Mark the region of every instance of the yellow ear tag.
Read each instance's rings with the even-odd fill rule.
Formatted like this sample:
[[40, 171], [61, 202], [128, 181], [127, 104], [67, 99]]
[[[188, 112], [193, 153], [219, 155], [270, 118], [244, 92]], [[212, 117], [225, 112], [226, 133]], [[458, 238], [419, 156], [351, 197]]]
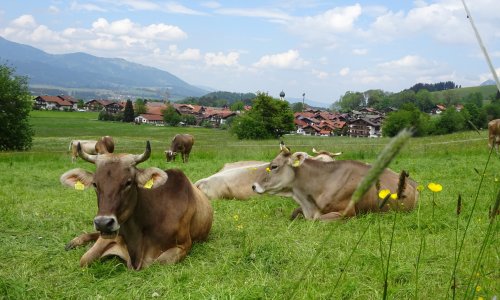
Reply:
[[151, 189], [154, 183], [154, 181], [152, 177], [151, 179], [146, 182], [144, 186], [144, 188], [149, 189]]
[[74, 185], [74, 188], [77, 190], [84, 190], [85, 186], [84, 185], [81, 181], [77, 181]]
[[294, 167], [298, 167], [300, 165], [300, 161], [297, 159], [293, 162], [292, 166]]

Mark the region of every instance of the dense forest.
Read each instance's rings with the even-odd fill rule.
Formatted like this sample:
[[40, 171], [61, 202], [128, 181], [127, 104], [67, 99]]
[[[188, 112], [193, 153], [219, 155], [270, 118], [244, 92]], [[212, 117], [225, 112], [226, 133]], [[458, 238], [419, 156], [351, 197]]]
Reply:
[[177, 102], [180, 103], [190, 104], [214, 107], [222, 107], [226, 106], [229, 107], [233, 105], [234, 103], [239, 102], [244, 105], [251, 105], [253, 99], [255, 99], [257, 95], [253, 93], [238, 93], [230, 92], [219, 91], [213, 92], [200, 97], [189, 97]]
[[460, 87], [453, 82], [451, 81], [445, 81], [447, 82], [442, 82], [430, 84], [424, 83], [418, 83], [413, 86], [409, 89], [414, 91], [416, 93], [420, 90], [424, 89], [430, 92], [440, 91], [454, 89], [459, 88]]

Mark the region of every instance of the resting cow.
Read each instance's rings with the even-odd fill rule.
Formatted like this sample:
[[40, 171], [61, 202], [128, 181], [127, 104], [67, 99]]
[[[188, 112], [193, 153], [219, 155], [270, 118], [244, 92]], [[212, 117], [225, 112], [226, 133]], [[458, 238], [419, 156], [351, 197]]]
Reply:
[[[390, 209], [408, 211], [415, 207], [418, 197], [417, 184], [412, 180], [408, 178], [406, 173], [401, 176], [386, 168], [377, 181], [355, 206], [346, 211], [352, 195], [356, 189], [358, 184], [367, 173], [371, 166], [361, 162], [349, 160], [328, 162], [321, 162], [307, 158], [307, 154], [302, 152], [291, 153], [284, 147], [279, 155], [270, 163], [270, 171], [268, 175], [255, 182], [252, 188], [258, 193], [267, 193], [276, 194], [284, 191], [291, 192], [295, 201], [300, 205], [300, 209], [293, 214], [295, 215], [301, 212], [306, 219], [335, 220], [344, 217], [353, 217], [360, 213], [386, 211]], [[386, 205], [380, 207], [381, 201], [378, 194], [381, 189], [388, 189], [393, 193], [398, 195], [398, 199], [389, 201]]]
[[[241, 162], [226, 163], [220, 171], [206, 178], [198, 180], [195, 184], [210, 200], [217, 199], [232, 199], [245, 200], [257, 194], [252, 188], [253, 183], [267, 176], [267, 171], [269, 163], [262, 161], [239, 161]], [[329, 161], [333, 161], [333, 157], [340, 155], [342, 153], [332, 153], [325, 151], [318, 152], [313, 149], [313, 152], [319, 154], [311, 159], [325, 162]], [[291, 195], [284, 191], [279, 194], [282, 196], [289, 196]], [[281, 148], [286, 147], [282, 143]]]
[[89, 154], [96, 154], [113, 153], [114, 149], [114, 142], [112, 136], [104, 136], [97, 141], [95, 140], [72, 140], [69, 145], [69, 149], [71, 152], [72, 158], [72, 162], [75, 162], [78, 156], [77, 147], [79, 142], [80, 143], [83, 151]]
[[73, 248], [97, 239], [96, 243], [81, 257], [80, 264], [85, 266], [104, 256], [115, 255], [123, 259], [129, 268], [139, 270], [154, 262], [163, 263], [175, 263], [183, 259], [191, 249], [193, 241], [201, 241], [206, 239], [211, 228], [213, 213], [210, 203], [204, 194], [196, 188], [180, 170], [161, 170], [157, 168], [137, 169], [136, 165], [147, 160], [152, 152], [148, 141], [146, 151], [141, 155], [123, 154], [112, 154], [88, 155], [78, 146], [78, 153], [83, 159], [96, 165], [95, 174], [81, 169], [74, 169], [62, 174], [60, 181], [65, 185], [79, 189], [94, 186], [98, 200], [98, 211], [93, 223], [100, 236], [95, 233], [81, 235], [70, 242], [66, 248]]
[[192, 147], [194, 143], [194, 137], [189, 134], [176, 134], [172, 140], [171, 144], [170, 149], [165, 151], [167, 162], [174, 161], [178, 153], [181, 153], [182, 159], [184, 163], [187, 163], [189, 159], [189, 155], [191, 151]]
[[495, 148], [497, 154], [498, 152], [500, 141], [500, 119], [494, 119], [488, 123], [488, 132], [489, 144], [488, 142], [490, 149], [491, 147]]

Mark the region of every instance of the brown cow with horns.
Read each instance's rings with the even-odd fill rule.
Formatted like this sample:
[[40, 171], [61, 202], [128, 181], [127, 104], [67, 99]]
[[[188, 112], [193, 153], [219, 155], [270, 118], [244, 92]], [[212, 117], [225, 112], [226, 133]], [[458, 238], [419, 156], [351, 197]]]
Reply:
[[[417, 183], [408, 177], [407, 173], [403, 171], [400, 175], [388, 169], [384, 170], [378, 180], [354, 207], [349, 206], [352, 195], [356, 189], [358, 184], [368, 172], [371, 166], [362, 162], [349, 160], [326, 162], [318, 161], [308, 158], [307, 153], [301, 152], [291, 153], [286, 147], [282, 147], [280, 154], [270, 163], [269, 174], [255, 182], [252, 187], [255, 192], [277, 194], [285, 191], [292, 193], [294, 200], [301, 206], [292, 214], [292, 218], [301, 212], [306, 219], [316, 219], [326, 221], [340, 219], [344, 217], [353, 217], [360, 213], [386, 211], [391, 209], [396, 210], [409, 211], [415, 207], [418, 197]], [[377, 193], [385, 188], [398, 195], [396, 200], [391, 199], [381, 207], [382, 202]]]
[[125, 154], [114, 154], [90, 155], [82, 151], [81, 146], [78, 146], [78, 153], [83, 159], [96, 165], [96, 170], [94, 174], [79, 168], [71, 170], [63, 174], [60, 179], [61, 183], [77, 189], [94, 186], [98, 200], [98, 211], [94, 221], [94, 226], [99, 233], [84, 234], [74, 239], [67, 245], [67, 249], [76, 247], [97, 239], [96, 243], [81, 257], [80, 264], [85, 266], [104, 256], [115, 255], [123, 259], [129, 268], [139, 270], [155, 262], [164, 263], [175, 263], [183, 259], [191, 249], [193, 241], [201, 241], [206, 239], [211, 228], [213, 217], [213, 210], [206, 196], [194, 186], [181, 170], [170, 170], [164, 171], [157, 168], [138, 169], [136, 165], [147, 160], [151, 153], [151, 148], [148, 140], [145, 153], [139, 155]]

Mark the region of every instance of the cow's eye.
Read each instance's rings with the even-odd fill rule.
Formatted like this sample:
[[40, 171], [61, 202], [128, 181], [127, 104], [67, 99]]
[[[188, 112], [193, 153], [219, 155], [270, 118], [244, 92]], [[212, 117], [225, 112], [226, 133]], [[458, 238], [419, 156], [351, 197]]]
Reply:
[[132, 179], [128, 179], [125, 184], [125, 187], [130, 187], [132, 183]]
[[279, 167], [276, 165], [271, 165], [270, 169], [273, 170]]

